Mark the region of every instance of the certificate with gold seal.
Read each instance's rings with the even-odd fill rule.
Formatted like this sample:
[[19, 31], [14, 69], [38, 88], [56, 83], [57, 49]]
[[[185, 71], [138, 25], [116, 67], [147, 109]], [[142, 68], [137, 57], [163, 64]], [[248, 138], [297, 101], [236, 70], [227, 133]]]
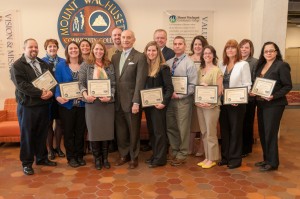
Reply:
[[98, 80], [88, 80], [87, 85], [88, 83], [88, 94], [95, 97], [110, 97], [111, 95], [111, 83], [109, 79], [100, 79], [102, 80], [96, 79]]
[[252, 93], [263, 97], [270, 97], [274, 88], [276, 82], [277, 81], [264, 78], [257, 77], [255, 81], [252, 89]]
[[218, 86], [204, 86], [198, 85], [200, 86], [195, 86], [195, 91], [194, 95], [195, 97], [195, 103], [205, 103], [216, 104], [218, 101]]
[[247, 104], [248, 102], [248, 88], [246, 87], [235, 87], [237, 88], [232, 88], [224, 89], [224, 100], [223, 104]]
[[162, 88], [160, 87], [158, 88], [148, 89], [140, 90], [141, 95], [142, 107], [146, 107], [155, 106], [157, 104], [158, 104], [162, 103], [163, 99], [163, 95]]
[[173, 86], [174, 88], [174, 92], [178, 94], [185, 94], [185, 96], [188, 92], [188, 83], [187, 76], [173, 76], [172, 79]]
[[32, 82], [32, 83], [35, 87], [40, 89], [41, 90], [49, 90], [56, 86], [57, 84], [57, 82], [53, 76], [48, 69], [47, 71], [33, 81]]
[[59, 86], [61, 94], [61, 97], [68, 99], [76, 99], [82, 97], [82, 95], [79, 88], [79, 82], [70, 82], [68, 83], [60, 83]]

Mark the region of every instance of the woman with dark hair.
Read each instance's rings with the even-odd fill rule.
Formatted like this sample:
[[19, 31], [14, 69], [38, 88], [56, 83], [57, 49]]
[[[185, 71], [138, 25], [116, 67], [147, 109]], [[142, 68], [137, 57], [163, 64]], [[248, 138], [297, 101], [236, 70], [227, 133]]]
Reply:
[[147, 57], [148, 69], [148, 76], [145, 87], [146, 89], [162, 87], [163, 93], [163, 102], [158, 104], [153, 107], [148, 107], [144, 109], [146, 114], [147, 126], [149, 131], [150, 141], [152, 148], [153, 153], [150, 159], [146, 160], [149, 168], [153, 168], [165, 165], [167, 161], [167, 146], [166, 123], [166, 113], [167, 107], [171, 99], [174, 90], [172, 82], [170, 68], [165, 64], [165, 60], [159, 46], [153, 41], [147, 44], [145, 48], [144, 53]]
[[260, 171], [266, 171], [277, 170], [279, 165], [278, 144], [278, 134], [280, 123], [284, 109], [287, 104], [286, 94], [292, 89], [292, 84], [289, 63], [283, 62], [281, 53], [279, 47], [273, 42], [266, 42], [263, 46], [261, 52], [258, 62], [256, 72], [256, 77], [260, 77], [277, 81], [276, 82], [272, 94], [268, 97], [264, 97], [256, 96], [257, 102], [257, 106], [258, 124], [260, 139], [262, 147], [263, 153], [263, 161], [255, 163], [255, 166], [260, 167]]
[[[230, 104], [228, 105], [222, 105], [220, 115], [220, 126], [222, 142], [221, 147], [221, 154], [222, 158], [218, 165], [220, 166], [227, 165], [229, 169], [233, 169], [241, 166], [242, 160], [243, 126], [243, 122], [246, 109], [246, 104]], [[248, 62], [242, 61], [238, 44], [237, 40], [229, 40], [226, 44], [223, 51], [223, 63], [221, 67], [223, 74], [223, 89], [238, 87], [247, 87], [249, 92], [252, 83], [251, 78], [250, 70]]]
[[[115, 83], [115, 76], [114, 69], [107, 57], [107, 50], [103, 42], [97, 40], [92, 46], [91, 52], [88, 59], [82, 63], [79, 73], [80, 90], [84, 98], [87, 102], [85, 106], [86, 122], [88, 130], [88, 139], [91, 144], [92, 153], [94, 157], [95, 163], [95, 167], [97, 170], [101, 170], [103, 166], [108, 169], [111, 167], [110, 163], [108, 161], [108, 142], [114, 138], [114, 105]], [[94, 79], [109, 79], [111, 84], [111, 96], [101, 97], [95, 97], [87, 91], [88, 85], [88, 80], [92, 80]]]
[[[243, 148], [242, 157], [245, 157], [249, 155], [252, 151], [252, 146], [254, 142], [253, 135], [253, 130], [256, 106], [255, 97], [253, 97], [249, 96], [248, 100], [248, 104], [246, 106], [246, 111], [243, 126]], [[257, 61], [257, 59], [253, 57], [254, 51], [254, 47], [252, 41], [248, 39], [243, 39], [239, 44], [240, 52], [243, 60], [248, 62], [250, 67], [252, 85], [254, 83], [255, 77], [255, 72]]]
[[[198, 120], [202, 136], [204, 147], [205, 155], [205, 159], [197, 164], [199, 166], [207, 169], [212, 167], [216, 165], [216, 161], [219, 160], [219, 148], [217, 134], [217, 125], [219, 117], [220, 109], [219, 107], [220, 103], [220, 97], [218, 103], [214, 104], [204, 103], [196, 103], [197, 108]], [[212, 46], [208, 45], [203, 48], [201, 58], [201, 62], [200, 69], [198, 75], [198, 85], [208, 86], [209, 85], [214, 85], [218, 86], [218, 96], [220, 96], [222, 92], [222, 88], [223, 76], [222, 72], [218, 66], [217, 68], [217, 62], [218, 58], [215, 50]]]
[[80, 49], [82, 53], [82, 57], [85, 62], [89, 57], [91, 49], [91, 45], [92, 46], [91, 42], [86, 39], [84, 39], [79, 42]]
[[[48, 134], [47, 141], [49, 151], [48, 154], [50, 160], [56, 159], [55, 158], [56, 153], [59, 157], [65, 157], [65, 155], [62, 151], [60, 147], [62, 136], [62, 132], [61, 121], [59, 116], [58, 105], [56, 100], [53, 100], [53, 101], [50, 106], [50, 121]], [[46, 56], [41, 59], [45, 61], [49, 64], [53, 65], [53, 71], [54, 73], [57, 65], [57, 64], [65, 60], [57, 55], [57, 53], [59, 46], [58, 41], [54, 39], [47, 39], [44, 44], [44, 48], [46, 51]], [[55, 138], [56, 147], [54, 148], [53, 146], [54, 136]], [[55, 129], [53, 129], [53, 123], [55, 119]]]
[[[198, 122], [198, 118], [197, 113], [196, 106], [193, 106], [191, 124], [191, 131], [189, 145], [189, 154], [194, 154], [195, 156], [199, 156], [203, 155], [204, 151], [203, 146], [203, 142], [201, 138], [200, 129]], [[194, 62], [197, 69], [198, 72], [200, 68], [200, 67], [202, 51], [203, 47], [207, 46], [208, 44], [207, 40], [202, 36], [201, 35], [197, 35], [192, 40], [190, 48], [191, 52], [189, 56]]]
[[[87, 164], [83, 158], [84, 152], [84, 134], [86, 126], [85, 123], [85, 108], [84, 110], [85, 103], [81, 99], [81, 98], [69, 100], [63, 97], [60, 92], [59, 86], [56, 87], [55, 97], [59, 104], [59, 111], [61, 118], [64, 131], [64, 143], [68, 164], [73, 167], [83, 166]], [[78, 77], [80, 65], [83, 61], [80, 50], [79, 46], [76, 42], [72, 41], [66, 45], [65, 50], [66, 61], [60, 62], [57, 66], [55, 73], [55, 76], [58, 83], [65, 83], [69, 82], [78, 81]]]

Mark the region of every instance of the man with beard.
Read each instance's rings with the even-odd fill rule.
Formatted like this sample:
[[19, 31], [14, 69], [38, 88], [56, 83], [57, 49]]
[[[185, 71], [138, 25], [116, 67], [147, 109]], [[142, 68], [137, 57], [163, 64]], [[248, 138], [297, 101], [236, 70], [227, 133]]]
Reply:
[[24, 53], [21, 58], [16, 61], [12, 66], [10, 71], [12, 80], [16, 88], [15, 94], [18, 105], [17, 111], [21, 134], [20, 151], [20, 158], [23, 168], [24, 175], [33, 175], [34, 173], [32, 166], [35, 156], [36, 165], [52, 166], [56, 166], [56, 162], [53, 162], [48, 159], [46, 144], [49, 122], [49, 107], [53, 94], [54, 88], [51, 90], [41, 90], [33, 86], [32, 81], [34, 80], [48, 70], [52, 72], [52, 67], [38, 57], [38, 45], [36, 40], [30, 38], [24, 41]]
[[116, 29], [113, 29], [111, 37], [114, 45], [109, 49], [108, 48], [107, 54], [108, 52], [108, 59], [111, 60], [112, 56], [117, 53], [122, 51], [121, 41], [121, 37], [122, 29], [118, 28], [114, 28]]

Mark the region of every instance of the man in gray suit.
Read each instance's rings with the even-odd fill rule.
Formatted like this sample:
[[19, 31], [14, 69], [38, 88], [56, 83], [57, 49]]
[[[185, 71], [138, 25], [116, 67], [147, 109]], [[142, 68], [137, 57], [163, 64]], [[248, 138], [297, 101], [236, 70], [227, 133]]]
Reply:
[[129, 30], [124, 30], [121, 35], [121, 40], [123, 51], [113, 55], [112, 60], [116, 75], [116, 100], [115, 104], [116, 114], [116, 132], [119, 152], [120, 156], [115, 165], [119, 166], [129, 162], [129, 169], [135, 169], [138, 165], [138, 159], [140, 144], [140, 128], [142, 111], [140, 105], [141, 102], [140, 97], [140, 90], [144, 88], [147, 76], [147, 72], [148, 70], [146, 58], [144, 54], [137, 51], [132, 47], [135, 41], [135, 36], [133, 32]]

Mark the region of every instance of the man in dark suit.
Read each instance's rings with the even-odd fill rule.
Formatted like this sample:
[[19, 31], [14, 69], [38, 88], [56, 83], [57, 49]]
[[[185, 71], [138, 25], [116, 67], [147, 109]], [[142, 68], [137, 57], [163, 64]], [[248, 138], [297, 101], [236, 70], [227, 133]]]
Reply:
[[140, 90], [144, 88], [147, 76], [147, 70], [148, 70], [146, 58], [144, 54], [137, 51], [132, 47], [135, 41], [135, 37], [133, 32], [129, 30], [124, 30], [121, 35], [121, 40], [123, 51], [113, 55], [112, 60], [116, 75], [116, 100], [115, 104], [116, 114], [116, 131], [118, 146], [120, 157], [116, 162], [116, 166], [122, 165], [129, 161], [129, 168], [134, 170], [138, 165], [138, 159], [140, 144], [140, 137], [141, 111], [140, 102], [141, 104], [140, 95]]
[[160, 47], [164, 57], [166, 61], [167, 61], [175, 56], [175, 55], [174, 51], [166, 46], [167, 38], [167, 32], [163, 29], [158, 29], [156, 30], [155, 30], [154, 34], [153, 38], [154, 36], [154, 41], [156, 41], [159, 46]]
[[11, 78], [16, 88], [15, 94], [18, 105], [17, 111], [21, 134], [20, 149], [20, 159], [22, 163], [24, 174], [29, 175], [35, 174], [32, 165], [34, 161], [34, 156], [36, 156], [36, 165], [56, 166], [56, 162], [53, 162], [48, 159], [47, 154], [46, 142], [48, 131], [49, 121], [49, 107], [53, 94], [53, 90], [41, 90], [33, 86], [32, 81], [48, 70], [52, 72], [51, 66], [37, 57], [38, 53], [38, 45], [35, 39], [27, 39], [24, 43], [24, 53], [21, 58], [16, 61], [12, 66], [11, 71]]

